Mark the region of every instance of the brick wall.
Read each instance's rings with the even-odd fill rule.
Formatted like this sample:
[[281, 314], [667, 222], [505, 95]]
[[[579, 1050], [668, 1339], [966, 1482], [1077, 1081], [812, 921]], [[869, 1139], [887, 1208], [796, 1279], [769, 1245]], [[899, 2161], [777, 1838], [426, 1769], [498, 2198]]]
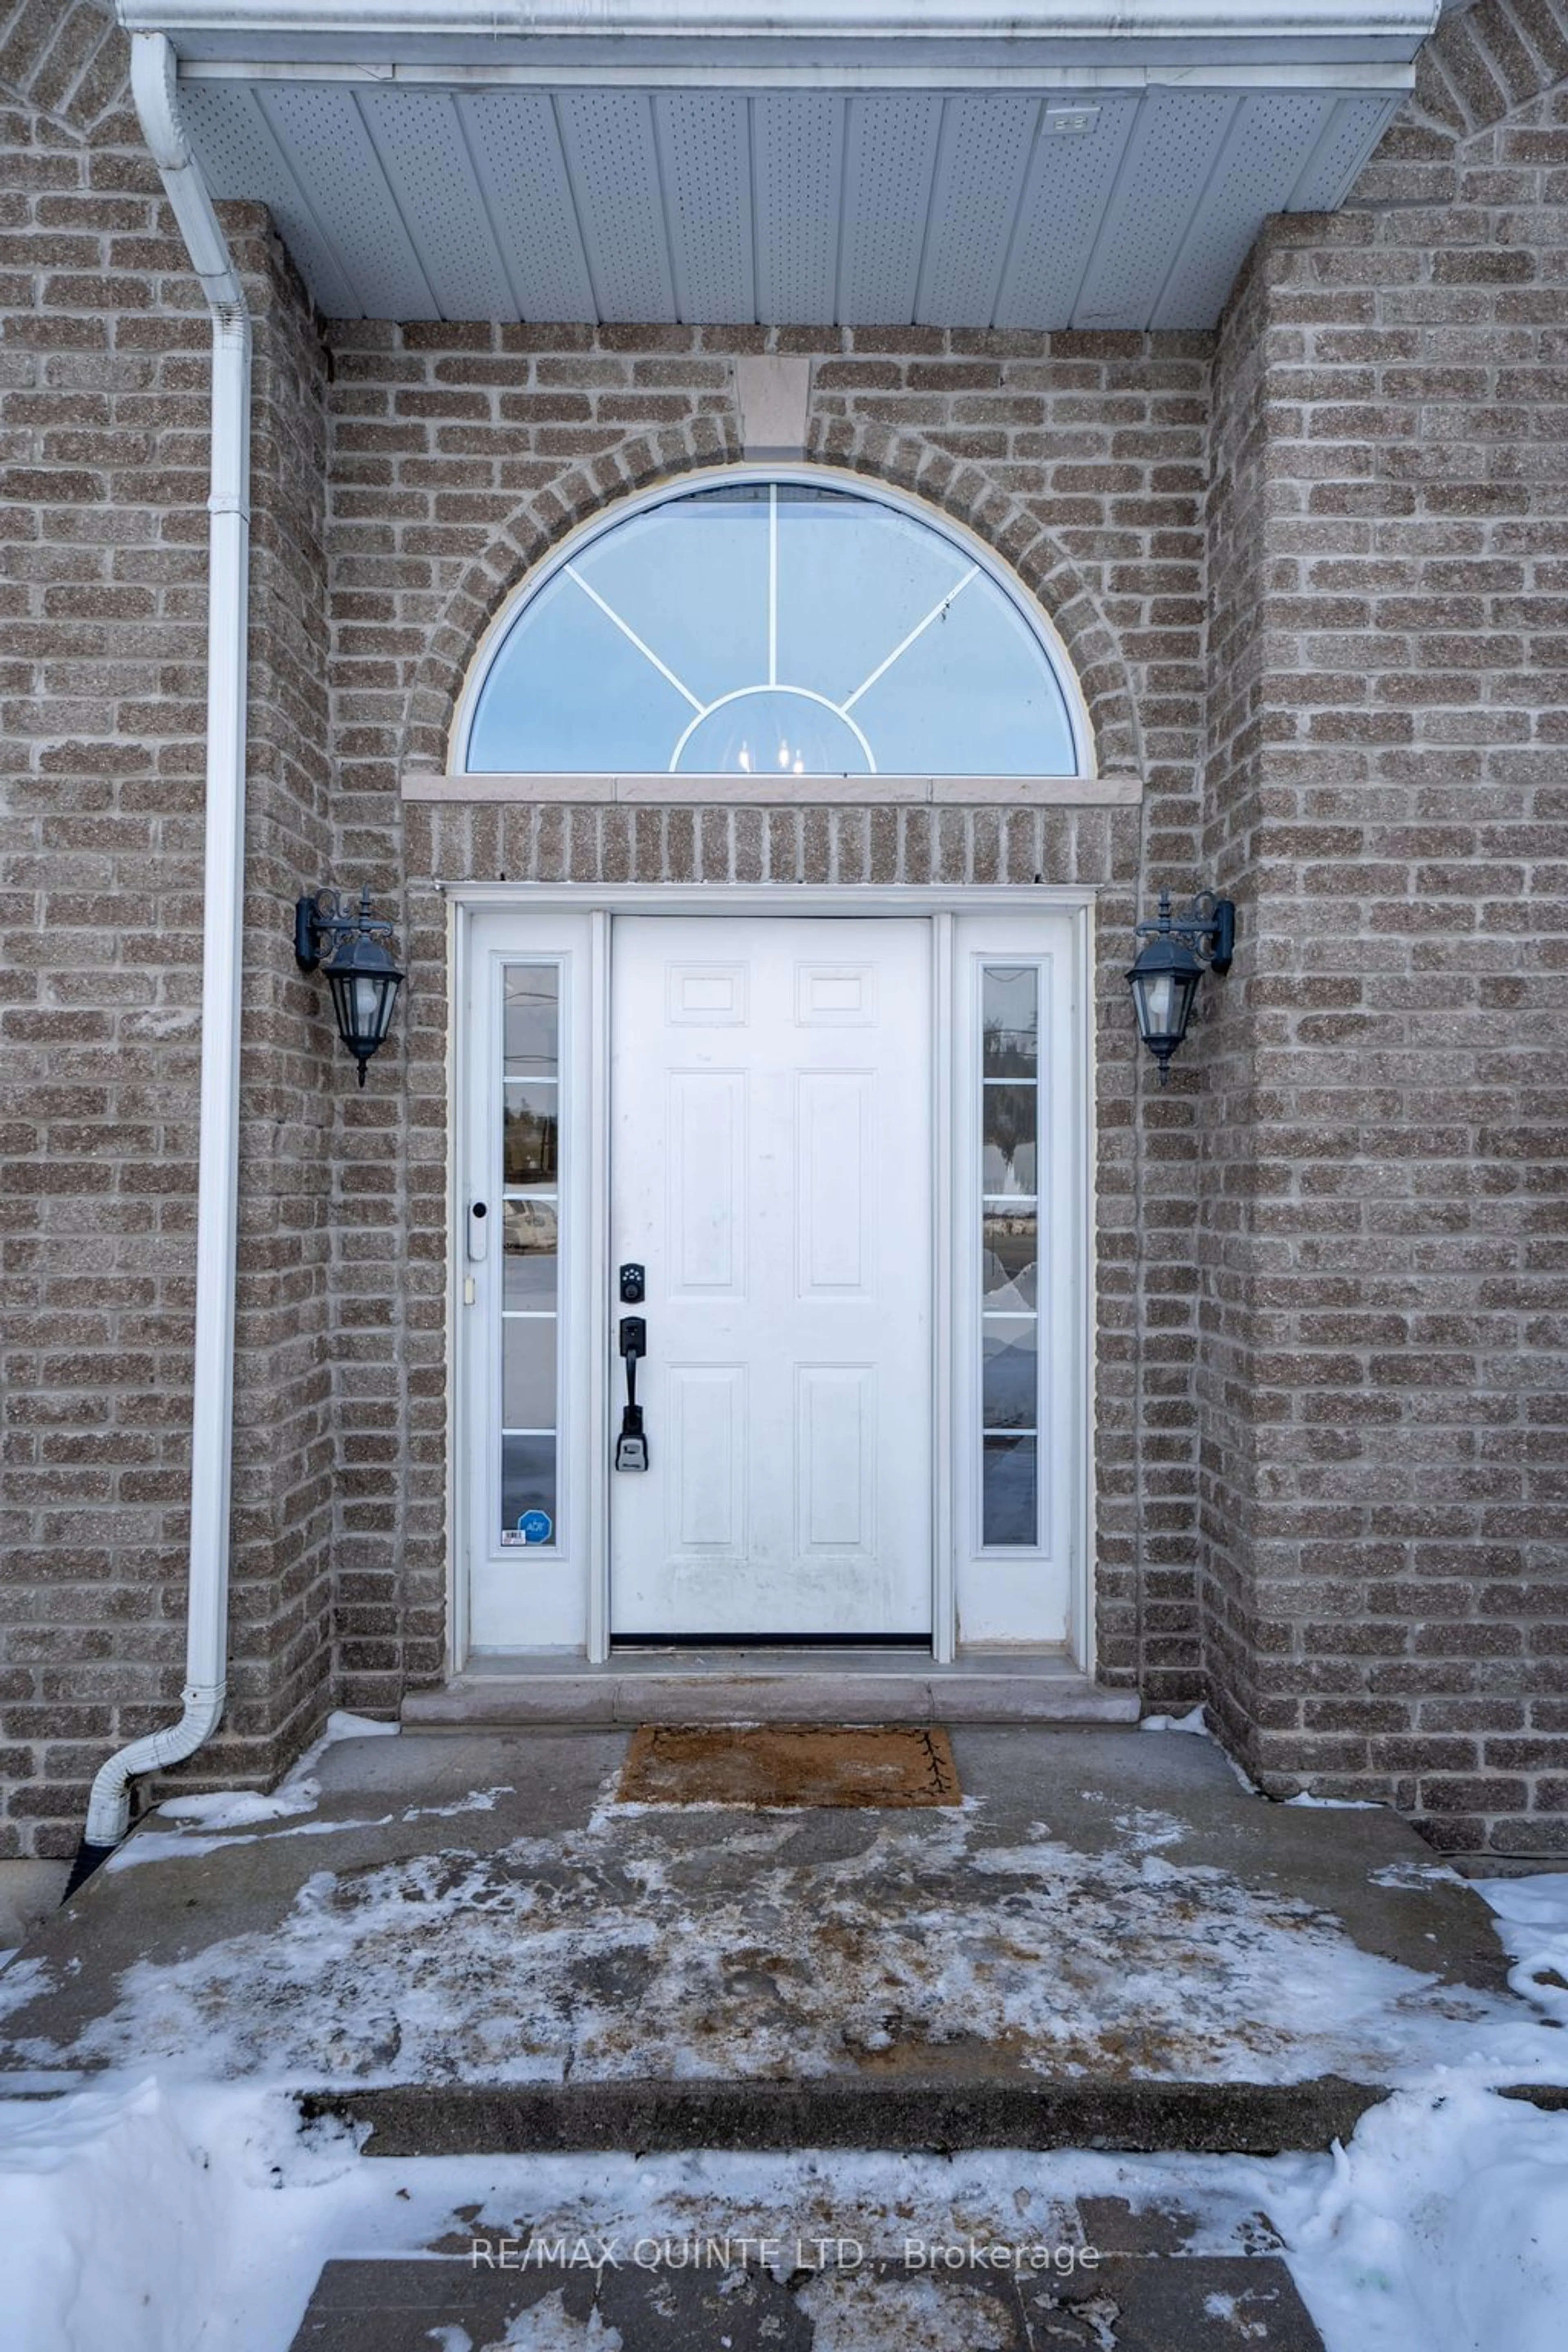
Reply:
[[[405, 1682], [439, 1675], [445, 1626], [446, 930], [434, 880], [1076, 881], [1100, 888], [1096, 1038], [1100, 1074], [1099, 1598], [1102, 1673], [1165, 1701], [1196, 1694], [1194, 1297], [1191, 1274], [1195, 1081], [1179, 1079], [1156, 1105], [1139, 1069], [1122, 980], [1146, 856], [1178, 887], [1194, 887], [1202, 604], [1199, 525], [1209, 338], [1202, 336], [1001, 336], [888, 330], [830, 336], [676, 328], [523, 328], [353, 323], [331, 328], [333, 698], [341, 819], [367, 879], [405, 871], [411, 1003], [397, 1039], [403, 1067], [369, 1099], [344, 1098], [351, 1128], [373, 1127], [386, 1147], [363, 1217], [409, 1240], [389, 1316], [385, 1267], [356, 1250], [337, 1270], [355, 1379], [341, 1396], [342, 1440], [377, 1467], [348, 1502], [341, 1540], [344, 1688], [354, 1704], [393, 1704]], [[563, 530], [649, 481], [740, 457], [732, 356], [765, 346], [815, 357], [809, 454], [921, 495], [989, 539], [1018, 569], [1064, 635], [1089, 700], [1102, 771], [1136, 769], [1147, 782], [1146, 810], [613, 809], [401, 803], [400, 771], [443, 768], [455, 696], [479, 635], [513, 583]]]
[[[256, 209], [228, 215], [258, 320], [232, 1709], [200, 1779], [263, 1778], [307, 1737], [331, 1691], [381, 1711], [442, 1668], [446, 1570], [446, 940], [437, 878], [1089, 881], [1099, 897], [1098, 1512], [1103, 1669], [1166, 1704], [1211, 1689], [1219, 1720], [1267, 1785], [1394, 1795], [1445, 1844], [1540, 1853], [1568, 1843], [1563, 1129], [1563, 383], [1568, 16], [1562, 0], [1486, 0], [1448, 21], [1422, 60], [1418, 90], [1344, 215], [1272, 224], [1214, 338], [337, 325], [323, 333]], [[7, 1289], [0, 1429], [2, 1854], [73, 1849], [89, 1773], [113, 1745], [174, 1711], [182, 1674], [199, 957], [208, 328], [124, 100], [121, 41], [89, 0], [0, 0], [0, 1252]], [[630, 489], [738, 454], [731, 360], [764, 344], [816, 357], [812, 454], [931, 498], [1013, 561], [1063, 633], [1089, 697], [1102, 763], [1142, 776], [1142, 807], [1126, 811], [639, 810], [404, 803], [402, 773], [441, 766], [455, 688], [485, 622], [542, 549]], [[363, 1095], [289, 949], [292, 898], [321, 883], [368, 884], [399, 918], [411, 987]], [[1133, 921], [1160, 886], [1230, 887], [1244, 909], [1240, 950], [1162, 1094], [1132, 1039], [1122, 981]]]
[[[5, 1279], [0, 1475], [0, 1696], [5, 1703], [0, 1854], [74, 1853], [91, 1772], [116, 1744], [176, 1715], [183, 1676], [203, 846], [208, 322], [123, 95], [124, 45], [94, 8], [13, 9], [0, 26], [0, 76], [14, 98], [0, 111], [0, 1255]], [[328, 1661], [327, 1580], [331, 1507], [323, 1026], [293, 971], [284, 910], [326, 854], [321, 354], [299, 285], [257, 210], [228, 215], [257, 320], [248, 933], [234, 1573], [235, 1672], [224, 1741], [204, 1759], [208, 1777], [268, 1775], [321, 1714]]]
[[1453, 18], [1424, 58], [1418, 96], [1341, 215], [1272, 223], [1223, 324], [1216, 363], [1205, 846], [1246, 905], [1249, 961], [1237, 968], [1210, 1074], [1225, 1122], [1205, 1224], [1205, 1598], [1215, 1698], [1231, 1736], [1265, 1785], [1394, 1797], [1444, 1847], [1537, 1854], [1568, 1850], [1568, 1444], [1563, 980], [1568, 962], [1563, 759], [1568, 686], [1568, 43], [1563, 10], [1525, 0]]

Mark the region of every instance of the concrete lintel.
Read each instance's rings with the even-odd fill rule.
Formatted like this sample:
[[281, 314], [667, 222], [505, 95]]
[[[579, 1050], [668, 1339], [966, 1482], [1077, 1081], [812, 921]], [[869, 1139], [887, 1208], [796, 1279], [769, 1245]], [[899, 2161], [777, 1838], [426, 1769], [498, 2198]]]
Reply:
[[410, 768], [401, 775], [402, 800], [450, 804], [510, 803], [668, 805], [929, 805], [1104, 807], [1136, 806], [1142, 797], [1142, 781], [1133, 772], [1117, 772], [1096, 777], [843, 776], [792, 777], [784, 793], [776, 782], [756, 777], [580, 774], [442, 773]]

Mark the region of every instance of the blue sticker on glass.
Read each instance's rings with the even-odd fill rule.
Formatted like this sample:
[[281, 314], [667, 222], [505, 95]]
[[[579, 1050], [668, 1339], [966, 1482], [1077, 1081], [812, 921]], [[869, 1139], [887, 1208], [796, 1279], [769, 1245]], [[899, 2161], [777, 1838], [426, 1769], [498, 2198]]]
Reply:
[[518, 1521], [518, 1530], [526, 1544], [545, 1544], [551, 1540], [553, 1530], [551, 1516], [540, 1509], [531, 1509], [522, 1514]]

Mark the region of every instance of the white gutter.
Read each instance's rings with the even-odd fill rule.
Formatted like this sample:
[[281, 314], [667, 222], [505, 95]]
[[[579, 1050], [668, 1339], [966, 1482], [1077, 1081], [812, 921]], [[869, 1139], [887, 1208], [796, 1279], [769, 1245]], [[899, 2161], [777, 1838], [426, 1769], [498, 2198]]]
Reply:
[[137, 34], [132, 44], [132, 86], [140, 121], [213, 318], [208, 589], [208, 656], [203, 993], [192, 1469], [185, 1685], [180, 1719], [125, 1747], [102, 1765], [92, 1784], [83, 1851], [119, 1844], [129, 1826], [130, 1784], [136, 1776], [183, 1760], [203, 1745], [221, 1717], [226, 1696], [238, 1152], [238, 1091], [249, 534], [250, 320], [237, 273], [176, 112], [174, 53], [162, 34]]
[[420, 46], [437, 45], [455, 60], [454, 43], [497, 59], [522, 46], [647, 44], [653, 49], [717, 40], [769, 46], [860, 42], [929, 50], [972, 42], [1071, 55], [1098, 46], [1116, 52], [1141, 47], [1170, 57], [1196, 47], [1249, 57], [1285, 42], [1410, 59], [1438, 22], [1442, 0], [926, 0], [913, 7], [909, 0], [115, 0], [116, 13], [128, 30], [158, 29], [176, 38], [183, 59], [226, 56], [388, 58], [412, 63]]
[[1303, 33], [1370, 37], [1430, 32], [1443, 0], [1132, 0], [1132, 5], [1110, 5], [1104, 0], [944, 0], [912, 10], [909, 0], [119, 0], [119, 15], [128, 26], [155, 23], [172, 31], [432, 32], [498, 38], [593, 33], [605, 37], [651, 34], [789, 36], [828, 33], [936, 39], [979, 36], [1016, 41], [1041, 37], [1108, 37], [1125, 41]]

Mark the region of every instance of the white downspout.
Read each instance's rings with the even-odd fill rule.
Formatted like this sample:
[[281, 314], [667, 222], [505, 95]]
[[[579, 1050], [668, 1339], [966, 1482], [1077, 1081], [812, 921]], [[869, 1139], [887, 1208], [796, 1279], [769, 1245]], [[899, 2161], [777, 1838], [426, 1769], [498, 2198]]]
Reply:
[[132, 87], [140, 121], [212, 314], [205, 845], [195, 1328], [185, 1685], [180, 1719], [125, 1747], [102, 1766], [93, 1780], [82, 1853], [88, 1868], [127, 1834], [132, 1780], [191, 1756], [217, 1727], [226, 1698], [238, 1164], [238, 1097], [248, 600], [251, 323], [237, 271], [177, 113], [175, 55], [164, 36], [154, 32], [132, 38]]

